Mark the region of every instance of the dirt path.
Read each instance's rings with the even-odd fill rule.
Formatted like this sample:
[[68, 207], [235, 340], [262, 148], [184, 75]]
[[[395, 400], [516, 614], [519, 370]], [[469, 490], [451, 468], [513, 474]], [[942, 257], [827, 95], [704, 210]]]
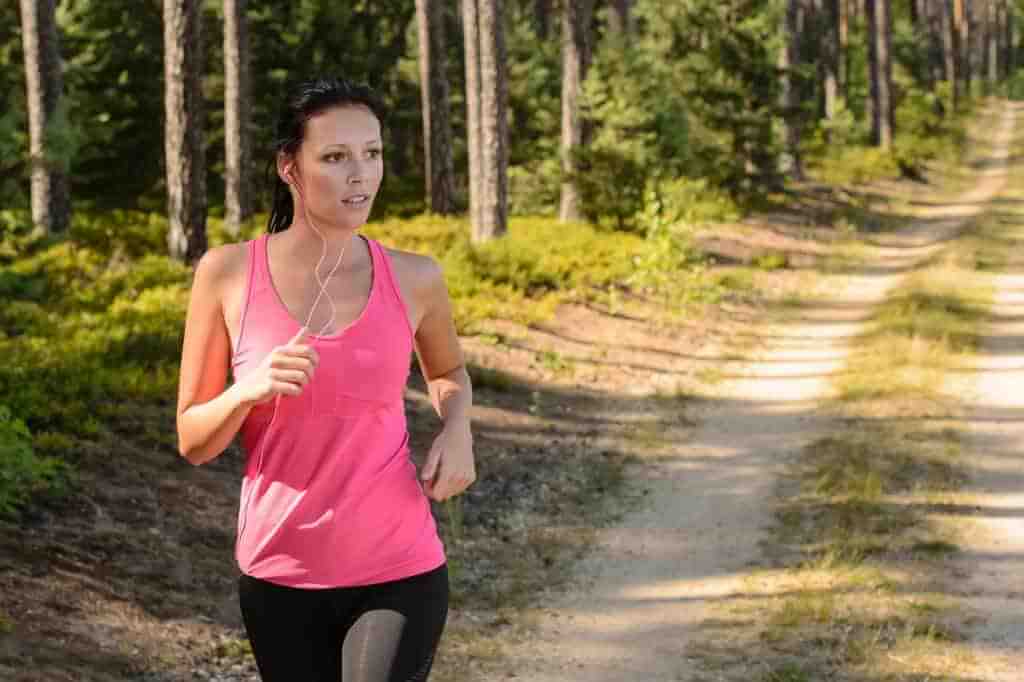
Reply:
[[[829, 375], [843, 367], [849, 340], [861, 331], [870, 312], [915, 264], [939, 251], [1005, 182], [1005, 160], [1016, 111], [1007, 109], [997, 133], [1000, 153], [980, 165], [979, 182], [955, 202], [930, 207], [918, 222], [874, 245], [866, 261], [872, 266], [827, 279], [828, 300], [809, 306], [797, 321], [766, 330], [767, 348], [756, 361], [742, 365], [721, 361], [726, 377], [718, 397], [705, 403], [695, 415], [700, 421], [690, 440], [679, 445], [670, 456], [634, 468], [634, 486], [648, 489], [648, 503], [612, 528], [600, 531], [594, 551], [580, 566], [574, 589], [554, 599], [539, 615], [535, 633], [511, 646], [510, 676], [537, 682], [599, 682], [692, 680], [698, 674], [697, 662], [686, 658], [687, 644], [714, 604], [751, 588], [744, 582], [750, 566], [760, 557], [759, 543], [770, 520], [770, 503], [778, 472], [793, 453], [830, 427], [814, 406], [829, 393]], [[1005, 561], [1006, 544], [987, 555], [989, 569], [1020, 576], [1020, 562]], [[1013, 449], [1007, 437], [1007, 453], [993, 454], [992, 471], [1010, 488], [1021, 479], [1005, 477], [1006, 457]], [[1019, 498], [993, 498], [997, 509], [1024, 504]], [[1017, 282], [1013, 304], [1024, 304], [1021, 281]], [[1017, 537], [1017, 558], [1024, 552], [1024, 537]], [[1024, 429], [1018, 429], [1012, 442], [1020, 445]], [[759, 581], [759, 587], [771, 592], [771, 583]], [[1019, 330], [1006, 337], [1020, 339]], [[996, 634], [1005, 632], [993, 621]]]
[[972, 677], [987, 682], [1006, 682], [1021, 680], [1024, 668], [1024, 419], [1024, 260], [1016, 255], [1008, 272], [992, 277], [995, 294], [990, 323], [984, 337], [972, 387], [968, 450], [973, 476], [965, 495], [958, 497], [959, 508], [973, 517], [959, 542], [962, 552], [959, 565], [967, 580], [963, 587], [964, 605], [976, 621], [970, 639]]

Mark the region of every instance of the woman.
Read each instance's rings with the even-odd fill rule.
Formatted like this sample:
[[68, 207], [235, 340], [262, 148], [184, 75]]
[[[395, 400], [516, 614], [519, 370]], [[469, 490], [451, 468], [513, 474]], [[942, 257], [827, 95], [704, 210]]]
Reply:
[[[441, 269], [428, 257], [386, 249], [357, 233], [366, 221], [383, 176], [380, 104], [370, 89], [339, 79], [318, 79], [300, 84], [286, 99], [278, 122], [276, 148], [277, 186], [267, 234], [246, 243], [226, 245], [207, 252], [197, 265], [186, 321], [178, 405], [179, 450], [195, 466], [216, 458], [240, 431], [247, 458], [240, 505], [236, 546], [242, 618], [264, 681], [401, 682], [426, 680], [447, 616], [448, 583], [445, 556], [428, 503], [461, 493], [475, 478], [469, 415], [472, 398]], [[444, 422], [418, 477], [409, 452], [403, 398], [412, 350], [416, 351], [434, 406]], [[225, 389], [230, 364], [235, 383]]]

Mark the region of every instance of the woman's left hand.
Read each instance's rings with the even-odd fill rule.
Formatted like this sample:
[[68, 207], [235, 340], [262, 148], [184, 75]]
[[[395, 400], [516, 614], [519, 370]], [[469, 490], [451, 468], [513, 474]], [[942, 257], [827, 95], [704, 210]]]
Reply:
[[475, 481], [476, 477], [471, 429], [467, 420], [461, 420], [446, 424], [434, 442], [421, 472], [425, 493], [432, 499], [440, 502], [461, 493]]

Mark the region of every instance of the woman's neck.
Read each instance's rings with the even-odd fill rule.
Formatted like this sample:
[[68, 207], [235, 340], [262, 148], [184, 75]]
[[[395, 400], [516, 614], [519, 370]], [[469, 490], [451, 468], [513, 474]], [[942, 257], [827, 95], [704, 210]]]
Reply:
[[[288, 255], [310, 265], [314, 265], [323, 257], [326, 267], [333, 265], [338, 258], [341, 250], [346, 249], [341, 268], [348, 269], [359, 259], [354, 247], [358, 230], [352, 229], [326, 228], [319, 224], [315, 230], [303, 217], [296, 217], [291, 226], [281, 234], [281, 244]], [[327, 243], [326, 256], [324, 254], [324, 243], [325, 239]]]

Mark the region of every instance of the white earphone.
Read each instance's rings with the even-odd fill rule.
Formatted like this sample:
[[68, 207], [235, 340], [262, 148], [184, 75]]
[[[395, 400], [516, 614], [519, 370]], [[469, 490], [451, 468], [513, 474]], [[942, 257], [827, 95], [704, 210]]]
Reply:
[[[299, 183], [292, 174], [293, 165], [289, 165], [284, 173], [285, 181], [289, 186], [294, 187], [302, 201], [304, 215], [307, 222], [323, 241], [323, 252], [314, 270], [314, 275], [319, 287], [319, 291], [312, 305], [304, 327], [308, 331], [311, 320], [321, 296], [326, 294], [328, 302], [331, 307], [331, 318], [321, 329], [318, 335], [322, 335], [334, 322], [336, 318], [336, 307], [327, 289], [327, 283], [341, 264], [348, 245], [343, 246], [337, 261], [325, 280], [320, 279], [319, 268], [327, 254], [327, 240], [312, 220], [306, 207], [306, 202]], [[257, 464], [253, 481], [253, 486], [262, 471], [262, 463], [264, 451], [263, 447], [266, 435], [276, 420], [277, 412], [281, 397], [279, 393], [274, 399], [274, 408], [271, 418], [260, 437], [257, 449]], [[248, 508], [252, 493], [252, 487], [241, 509], [241, 522], [236, 541], [241, 541], [246, 526]]]
[[295, 189], [302, 201], [303, 213], [307, 222], [323, 241], [323, 253], [314, 270], [314, 275], [319, 287], [319, 291], [312, 305], [304, 327], [308, 328], [321, 296], [326, 294], [328, 302], [331, 308], [331, 318], [321, 329], [318, 335], [322, 335], [334, 322], [336, 318], [336, 307], [327, 289], [327, 283], [341, 265], [347, 246], [343, 246], [336, 263], [327, 276], [326, 281], [320, 279], [319, 269], [327, 254], [327, 240], [315, 224], [309, 214], [305, 198], [300, 184], [292, 173], [294, 165], [289, 165], [285, 173], [287, 183]]

